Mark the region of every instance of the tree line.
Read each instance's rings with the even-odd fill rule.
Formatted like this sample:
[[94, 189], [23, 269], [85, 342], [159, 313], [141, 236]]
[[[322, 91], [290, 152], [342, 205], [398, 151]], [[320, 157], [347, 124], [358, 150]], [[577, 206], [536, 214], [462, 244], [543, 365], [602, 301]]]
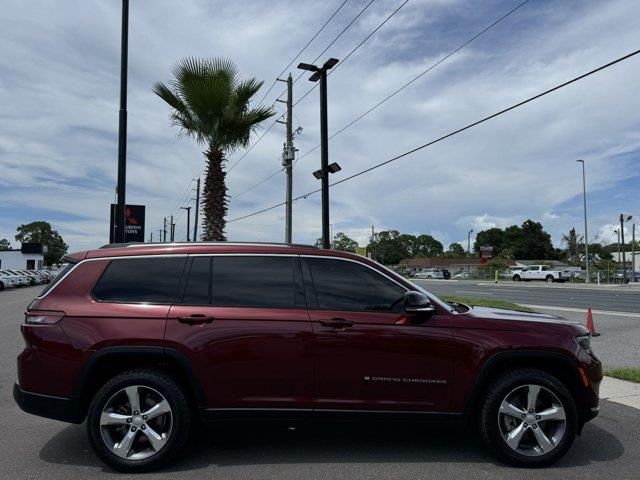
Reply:
[[[506, 264], [508, 260], [558, 260], [574, 266], [584, 265], [584, 240], [573, 227], [562, 239], [562, 248], [554, 247], [549, 233], [545, 231], [541, 223], [528, 219], [520, 225], [512, 225], [505, 228], [490, 228], [477, 233], [472, 249], [474, 257], [480, 256], [481, 247], [492, 247], [492, 264]], [[398, 264], [402, 259], [430, 257], [457, 258], [464, 257], [468, 254], [460, 243], [451, 243], [446, 250], [441, 242], [430, 235], [415, 235], [402, 233], [396, 230], [387, 230], [374, 233], [366, 247], [367, 252], [380, 262], [392, 265]], [[590, 262], [596, 267], [602, 262], [612, 262], [611, 253], [617, 249], [617, 244], [604, 245], [593, 241], [589, 246]], [[359, 244], [341, 231], [333, 237], [332, 248], [341, 251], [355, 252]], [[321, 246], [321, 239], [317, 239], [316, 246]]]

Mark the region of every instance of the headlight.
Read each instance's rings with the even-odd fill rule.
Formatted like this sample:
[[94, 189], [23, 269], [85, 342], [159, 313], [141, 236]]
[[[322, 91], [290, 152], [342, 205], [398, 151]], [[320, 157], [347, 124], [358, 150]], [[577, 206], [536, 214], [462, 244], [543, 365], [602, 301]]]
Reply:
[[591, 346], [591, 337], [589, 334], [585, 334], [577, 337], [575, 337], [576, 342], [578, 343], [580, 347], [588, 353], [590, 354], [592, 353]]

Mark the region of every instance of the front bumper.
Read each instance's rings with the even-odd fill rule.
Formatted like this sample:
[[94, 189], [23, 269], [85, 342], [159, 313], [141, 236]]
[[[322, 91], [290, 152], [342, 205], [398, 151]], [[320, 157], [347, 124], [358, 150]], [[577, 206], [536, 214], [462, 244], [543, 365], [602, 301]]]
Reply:
[[25, 412], [39, 416], [69, 423], [82, 423], [83, 417], [81, 410], [73, 399], [42, 395], [24, 391], [20, 387], [17, 383], [14, 384], [13, 393], [14, 399], [20, 408]]

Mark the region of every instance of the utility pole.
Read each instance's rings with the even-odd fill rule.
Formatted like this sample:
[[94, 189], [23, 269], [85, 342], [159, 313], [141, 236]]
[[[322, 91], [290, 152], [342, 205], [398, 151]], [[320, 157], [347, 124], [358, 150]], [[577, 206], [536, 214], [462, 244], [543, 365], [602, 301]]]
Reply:
[[186, 207], [179, 207], [182, 209], [187, 211], [187, 240], [185, 241], [189, 242], [190, 240], [190, 211], [192, 207], [190, 206]]
[[620, 220], [620, 227], [622, 247], [622, 251], [623, 273], [623, 283], [627, 283], [627, 279], [626, 258], [625, 252], [624, 227], [624, 214], [621, 213], [619, 218]]
[[293, 81], [290, 73], [286, 81], [287, 85], [287, 95], [286, 106], [287, 110], [286, 123], [286, 142], [283, 149], [282, 164], [285, 168], [286, 176], [285, 227], [285, 243], [289, 244], [292, 243], [292, 171], [293, 161], [295, 157], [295, 149], [293, 145], [292, 111], [293, 107]]
[[[468, 240], [467, 257], [469, 258], [471, 257], [470, 246], [470, 239], [472, 232], [473, 234], [473, 229], [470, 229], [468, 232]], [[469, 265], [470, 260], [468, 258], [467, 263], [467, 278], [470, 278], [470, 263]]]
[[170, 218], [170, 241], [174, 243], [175, 226], [173, 215], [171, 215]]
[[153, 232], [151, 232], [150, 235], [149, 243], [153, 243]]
[[198, 177], [197, 180], [196, 192], [195, 207], [194, 225], [193, 234], [193, 241], [196, 242], [197, 240], [197, 231], [199, 215], [200, 190], [200, 177]]
[[636, 256], [635, 247], [636, 243], [635, 232], [635, 226], [636, 226], [635, 222], [633, 223], [632, 224], [632, 282], [636, 282], [636, 261], [635, 254]]
[[372, 260], [375, 260], [374, 255], [374, 245], [373, 247], [375, 236], [374, 225], [372, 225], [371, 228], [371, 238], [370, 242], [371, 246], [370, 257]]
[[161, 229], [159, 229], [159, 237], [158, 237], [160, 242], [164, 241], [163, 240], [163, 237], [162, 236], [163, 230]]
[[117, 198], [116, 213], [114, 222], [116, 230], [116, 243], [125, 243], [125, 216], [126, 194], [126, 146], [127, 124], [127, 78], [128, 56], [128, 32], [129, 0], [123, 0], [122, 5], [121, 55], [120, 96], [119, 125], [118, 157], [117, 180]]
[[590, 283], [589, 253], [588, 246], [587, 216], [586, 189], [585, 162], [581, 159], [575, 161], [582, 164], [583, 195], [584, 225], [585, 258], [586, 274], [585, 283]]
[[333, 173], [341, 168], [336, 164], [334, 169], [329, 169], [328, 158], [328, 123], [327, 100], [327, 72], [338, 63], [338, 59], [330, 58], [320, 67], [313, 65], [302, 63], [297, 68], [314, 72], [308, 80], [315, 82], [319, 80], [320, 98], [320, 116], [321, 150], [321, 166], [320, 173], [321, 177], [322, 213], [322, 240], [323, 248], [330, 249], [329, 228], [329, 173]]
[[166, 242], [167, 238], [167, 225], [166, 221], [167, 219], [165, 216], [163, 219], [163, 231], [164, 235], [162, 241], [165, 242]]

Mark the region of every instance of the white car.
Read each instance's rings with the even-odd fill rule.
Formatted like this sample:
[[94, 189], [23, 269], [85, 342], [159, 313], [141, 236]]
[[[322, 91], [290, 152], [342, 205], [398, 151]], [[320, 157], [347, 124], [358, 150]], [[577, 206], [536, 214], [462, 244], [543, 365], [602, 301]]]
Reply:
[[424, 269], [416, 273], [415, 278], [422, 279], [444, 279], [444, 277], [443, 273], [441, 269]]
[[20, 283], [18, 279], [13, 276], [7, 275], [4, 274], [0, 272], [0, 290], [2, 290], [6, 288], [13, 288], [19, 284]]

